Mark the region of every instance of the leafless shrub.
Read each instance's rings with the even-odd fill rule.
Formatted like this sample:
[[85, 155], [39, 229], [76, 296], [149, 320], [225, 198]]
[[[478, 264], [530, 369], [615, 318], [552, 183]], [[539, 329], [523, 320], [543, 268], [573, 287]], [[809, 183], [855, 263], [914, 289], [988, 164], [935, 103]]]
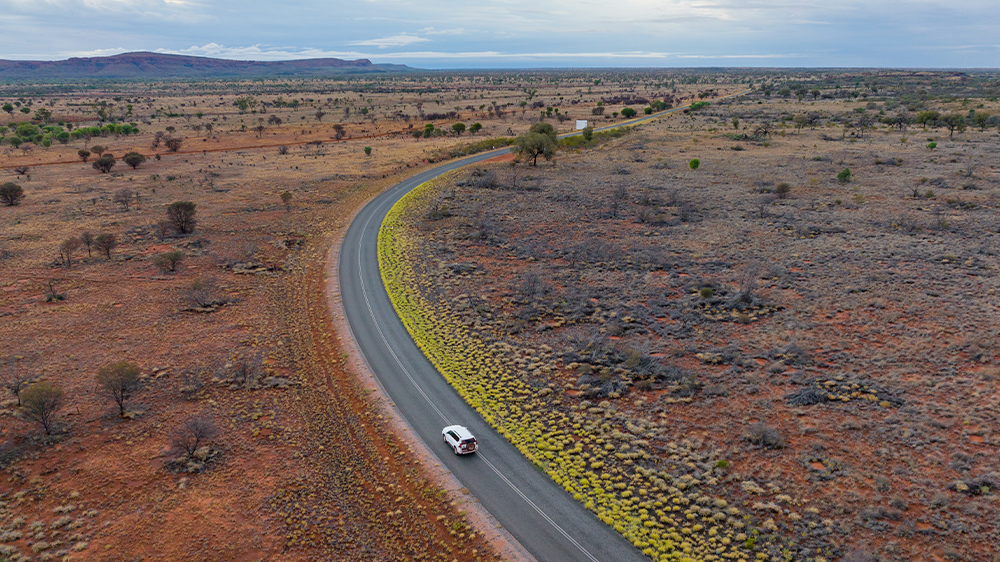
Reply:
[[758, 286], [758, 279], [760, 272], [760, 265], [754, 262], [746, 265], [741, 269], [737, 277], [738, 291], [736, 298], [737, 303], [751, 304], [755, 299], [756, 293]]
[[470, 182], [473, 187], [481, 189], [494, 189], [498, 187], [499, 183], [496, 172], [488, 169], [489, 170], [475, 170], [472, 174]]
[[771, 449], [777, 449], [784, 448], [785, 442], [783, 438], [775, 428], [768, 426], [764, 423], [758, 422], [747, 427], [744, 433], [744, 439], [755, 446]]
[[0, 388], [8, 391], [17, 398], [19, 408], [21, 405], [21, 393], [28, 386], [30, 379], [28, 372], [23, 360], [19, 360], [13, 357], [10, 357], [0, 362]]
[[777, 196], [773, 194], [766, 194], [756, 199], [755, 203], [757, 212], [759, 218], [764, 219], [769, 216], [769, 208], [777, 198]]
[[79, 238], [81, 242], [86, 248], [88, 253], [88, 257], [91, 257], [91, 251], [94, 246], [95, 242], [95, 238], [93, 234], [89, 231], [85, 231], [80, 234]]
[[113, 202], [121, 206], [124, 211], [130, 211], [130, 205], [134, 195], [132, 190], [128, 188], [121, 188], [115, 192], [112, 198]]
[[117, 237], [113, 234], [109, 233], [100, 233], [94, 240], [94, 244], [97, 249], [103, 253], [104, 253], [107, 259], [111, 259], [111, 253], [118, 245]]
[[518, 276], [514, 291], [522, 302], [531, 302], [538, 297], [543, 296], [549, 291], [549, 288], [537, 272], [531, 271]]
[[218, 429], [214, 422], [206, 416], [202, 415], [187, 420], [174, 429], [171, 438], [171, 444], [174, 449], [192, 458], [198, 449], [207, 444], [218, 435]]
[[229, 299], [222, 290], [217, 279], [209, 277], [210, 278], [199, 278], [194, 280], [184, 293], [184, 299], [189, 306], [203, 308], [215, 306], [220, 306], [228, 303]]
[[193, 399], [205, 385], [205, 375], [203, 371], [190, 369], [186, 369], [180, 373], [180, 393], [187, 399]]
[[225, 370], [224, 379], [234, 385], [241, 387], [252, 388], [256, 386], [265, 373], [263, 366], [263, 355], [259, 352], [253, 352], [240, 357], [225, 366]]
[[68, 267], [72, 266], [73, 255], [83, 244], [81, 240], [77, 237], [72, 237], [63, 241], [59, 246], [60, 259], [64, 265]]

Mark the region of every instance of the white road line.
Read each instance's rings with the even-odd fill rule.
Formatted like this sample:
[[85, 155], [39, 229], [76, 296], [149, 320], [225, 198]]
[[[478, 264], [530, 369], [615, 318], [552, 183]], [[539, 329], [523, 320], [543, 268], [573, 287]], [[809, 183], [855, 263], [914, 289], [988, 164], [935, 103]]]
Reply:
[[[362, 256], [363, 240], [372, 219], [382, 213], [378, 212], [384, 204], [380, 204], [367, 219], [360, 235], [358, 257], [359, 279], [363, 296], [371, 318], [386, 348], [403, 373], [429, 405], [441, 418], [446, 425], [450, 425], [448, 418], [436, 405], [403, 364], [388, 342], [372, 308], [362, 273]], [[493, 464], [481, 453], [477, 453], [484, 463], [536, 512], [555, 529], [577, 548], [592, 562], [601, 562], [549, 516], [511, 481]]]

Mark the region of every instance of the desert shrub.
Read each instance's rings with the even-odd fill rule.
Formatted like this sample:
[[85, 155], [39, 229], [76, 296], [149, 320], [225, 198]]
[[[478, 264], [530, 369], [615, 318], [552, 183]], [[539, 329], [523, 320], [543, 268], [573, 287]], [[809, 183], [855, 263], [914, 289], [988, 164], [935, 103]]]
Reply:
[[851, 172], [849, 168], [845, 168], [840, 172], [836, 176], [839, 183], [847, 183], [851, 181]]
[[153, 257], [153, 263], [164, 272], [174, 272], [179, 262], [183, 260], [184, 256], [183, 252], [179, 250], [172, 250], [174, 251], [164, 252]]
[[127, 402], [140, 388], [140, 368], [124, 360], [102, 367], [98, 372], [95, 378], [100, 392], [107, 398], [113, 401], [118, 407], [120, 416], [125, 418]]
[[777, 198], [783, 199], [787, 197], [791, 190], [791, 185], [786, 182], [780, 182], [775, 188], [774, 193], [779, 197]]
[[749, 425], [746, 429], [743, 436], [746, 441], [756, 446], [771, 449], [779, 449], [785, 446], [784, 439], [776, 429], [760, 422]]
[[167, 210], [167, 219], [175, 231], [179, 234], [187, 234], [193, 231], [197, 223], [195, 218], [196, 210], [196, 204], [189, 201], [177, 201], [170, 204]]
[[103, 155], [102, 155], [92, 163], [92, 167], [102, 173], [109, 173], [117, 161], [112, 154], [108, 153]]
[[372, 152], [372, 148], [369, 146], [367, 146], [363, 148], [363, 150], [366, 156], [370, 156]]
[[51, 435], [55, 422], [55, 414], [64, 406], [64, 392], [59, 386], [43, 381], [31, 385], [21, 393], [21, 404], [19, 412], [24, 417], [39, 424], [47, 434]]
[[697, 170], [700, 166], [700, 160], [696, 158], [695, 159], [691, 159], [689, 162], [689, 166], [691, 170]]
[[18, 184], [14, 182], [7, 182], [0, 185], [0, 202], [7, 206], [15, 206], [20, 203], [24, 196], [23, 188]]
[[288, 146], [284, 145], [280, 145], [277, 150], [279, 155], [285, 155], [287, 154], [289, 150]]
[[143, 155], [137, 152], [132, 151], [126, 154], [122, 157], [122, 161], [129, 165], [134, 169], [137, 169], [138, 166], [145, 162], [147, 158]]
[[171, 444], [174, 449], [189, 456], [193, 456], [198, 449], [207, 444], [218, 434], [218, 428], [210, 418], [203, 416], [198, 416], [186, 420], [174, 429], [171, 436]]
[[711, 298], [714, 294], [714, 289], [711, 287], [703, 287], [698, 291], [701, 297], [706, 299]]
[[168, 137], [163, 141], [169, 152], [177, 152], [181, 147], [183, 143], [182, 139], [172, 137]]
[[83, 162], [86, 163], [91, 155], [91, 152], [85, 149], [79, 149], [77, 152], [78, 155]]

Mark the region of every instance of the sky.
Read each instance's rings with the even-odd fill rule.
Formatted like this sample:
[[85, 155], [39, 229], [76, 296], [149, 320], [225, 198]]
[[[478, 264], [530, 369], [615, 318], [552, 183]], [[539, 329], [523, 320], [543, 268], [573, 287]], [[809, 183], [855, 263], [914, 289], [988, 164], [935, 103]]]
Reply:
[[588, 0], [330, 0], [0, 0], [0, 59], [47, 60], [146, 51], [246, 60], [279, 60], [325, 57], [360, 59], [434, 69], [573, 67], [837, 67], [1000, 68], [1000, 23], [997, 0], [617, 0], [613, 2]]

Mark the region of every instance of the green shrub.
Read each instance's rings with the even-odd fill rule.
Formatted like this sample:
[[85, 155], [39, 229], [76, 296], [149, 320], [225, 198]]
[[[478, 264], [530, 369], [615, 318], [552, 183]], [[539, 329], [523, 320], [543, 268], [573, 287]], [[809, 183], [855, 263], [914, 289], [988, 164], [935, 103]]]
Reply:
[[851, 181], [851, 172], [849, 168], [846, 168], [837, 174], [837, 178], [838, 182], [843, 183], [847, 183]]
[[714, 295], [714, 289], [710, 287], [702, 287], [699, 292], [700, 296], [705, 299], [710, 298]]
[[935, 142], [931, 142], [926, 145], [928, 149], [934, 150], [937, 146], [937, 143]]
[[184, 259], [184, 252], [177, 250], [166, 252], [154, 256], [153, 263], [164, 272], [172, 272], [176, 271], [177, 264]]
[[689, 167], [693, 170], [697, 170], [700, 166], [700, 160], [696, 158], [689, 161]]

